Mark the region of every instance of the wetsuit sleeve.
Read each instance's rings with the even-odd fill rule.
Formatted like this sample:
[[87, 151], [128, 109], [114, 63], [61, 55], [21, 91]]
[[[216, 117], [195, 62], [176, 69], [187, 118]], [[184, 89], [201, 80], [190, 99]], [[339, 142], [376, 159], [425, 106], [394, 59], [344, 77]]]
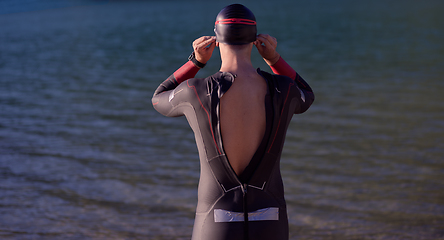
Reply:
[[174, 90], [181, 83], [187, 80], [195, 77], [200, 68], [196, 66], [190, 61], [188, 61], [158, 86], [153, 95], [152, 100], [153, 107], [160, 113], [166, 116], [172, 117], [184, 115], [179, 111], [173, 111], [174, 106], [170, 102], [170, 96]]
[[283, 75], [289, 77], [294, 80], [301, 92], [301, 96], [302, 104], [300, 111], [294, 113], [302, 113], [304, 112], [310, 107], [314, 100], [314, 94], [311, 88], [305, 80], [281, 57], [280, 58], [274, 65], [270, 66], [270, 67], [275, 74], [279, 75]]

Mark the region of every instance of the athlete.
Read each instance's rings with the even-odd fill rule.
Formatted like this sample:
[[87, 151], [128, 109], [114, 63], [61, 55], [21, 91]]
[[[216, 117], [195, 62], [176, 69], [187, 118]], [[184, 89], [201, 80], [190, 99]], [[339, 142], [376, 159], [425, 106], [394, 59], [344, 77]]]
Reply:
[[[224, 8], [217, 16], [214, 29], [216, 36], [206, 36], [196, 39], [193, 43], [194, 51], [187, 62], [162, 83], [155, 92], [152, 101], [154, 108], [163, 115], [173, 117], [185, 115], [194, 133], [199, 154], [201, 169], [198, 191], [198, 202], [192, 240], [283, 240], [289, 238], [287, 212], [279, 163], [287, 128], [294, 113], [304, 113], [314, 101], [314, 95], [309, 85], [284, 60], [276, 50], [277, 40], [269, 35], [261, 34], [257, 35], [256, 20], [252, 12], [243, 5], [234, 4]], [[206, 78], [194, 78], [197, 73], [209, 60], [215, 47], [219, 47], [222, 62], [220, 71]], [[273, 74], [254, 68], [251, 62], [251, 52], [254, 45], [267, 64], [272, 68]]]

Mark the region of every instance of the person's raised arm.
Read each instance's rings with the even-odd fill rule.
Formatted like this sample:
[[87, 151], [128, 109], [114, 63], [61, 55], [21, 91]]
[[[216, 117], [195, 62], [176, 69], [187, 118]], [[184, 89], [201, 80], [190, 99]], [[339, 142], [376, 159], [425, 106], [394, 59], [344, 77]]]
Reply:
[[211, 57], [216, 44], [215, 37], [208, 36], [204, 36], [197, 39], [193, 42], [193, 53], [191, 58], [191, 55], [188, 62], [187, 62], [178, 69], [164, 81], [156, 89], [152, 98], [152, 103], [155, 109], [159, 112], [164, 115], [176, 116], [178, 113], [171, 115], [171, 111], [174, 107], [170, 101], [169, 97], [171, 92], [183, 82], [189, 79], [194, 78], [198, 71], [205, 66], [205, 65]]
[[178, 86], [182, 82], [191, 78], [194, 78], [198, 71], [203, 68], [210, 58], [215, 47], [215, 36], [204, 36], [197, 39], [193, 42], [193, 52], [188, 61], [178, 69], [163, 82], [159, 86], [155, 91], [154, 96], [166, 91], [173, 89]]
[[313, 92], [311, 88], [305, 80], [284, 60], [276, 50], [277, 44], [276, 38], [266, 34], [259, 34], [254, 44], [257, 47], [258, 51], [263, 58], [265, 62], [269, 65], [273, 72], [278, 75], [283, 75], [289, 77], [295, 81], [301, 91], [301, 94], [303, 94], [304, 105], [307, 105], [303, 108], [306, 110], [311, 104], [314, 100], [314, 96]]

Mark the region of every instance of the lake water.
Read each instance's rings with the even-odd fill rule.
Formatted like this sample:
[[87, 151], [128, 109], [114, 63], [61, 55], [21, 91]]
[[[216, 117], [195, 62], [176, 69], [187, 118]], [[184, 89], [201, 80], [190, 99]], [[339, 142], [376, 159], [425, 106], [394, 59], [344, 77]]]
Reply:
[[[153, 110], [150, 99], [156, 86], [183, 64], [191, 51], [191, 42], [201, 35], [212, 35], [214, 19], [221, 8], [231, 3], [227, 1], [96, 1], [6, 0], [0, 3], [0, 239], [143, 239], [164, 240], [189, 239], [192, 231], [199, 173], [198, 156], [192, 133], [184, 118], [165, 118]], [[278, 51], [312, 86], [317, 100], [308, 112], [295, 116], [289, 128], [281, 163], [288, 206], [291, 239], [444, 239], [444, 24], [444, 1], [354, 1], [350, 0], [276, 1], [241, 1], [256, 13], [259, 32], [272, 34], [279, 40]], [[216, 51], [213, 58], [197, 76], [203, 77], [218, 71], [220, 57]], [[269, 70], [255, 51], [253, 57], [254, 66]]]

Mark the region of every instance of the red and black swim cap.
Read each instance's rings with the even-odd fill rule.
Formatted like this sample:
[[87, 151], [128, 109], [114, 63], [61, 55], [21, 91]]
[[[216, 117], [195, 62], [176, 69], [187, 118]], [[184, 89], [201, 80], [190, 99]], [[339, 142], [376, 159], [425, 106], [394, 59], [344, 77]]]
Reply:
[[216, 40], [221, 43], [232, 45], [238, 45], [247, 44], [252, 42], [256, 40], [257, 31], [256, 24], [256, 20], [254, 15], [249, 9], [244, 6], [240, 4], [232, 4], [222, 9], [219, 13], [216, 18], [215, 26], [214, 30], [216, 35]]

